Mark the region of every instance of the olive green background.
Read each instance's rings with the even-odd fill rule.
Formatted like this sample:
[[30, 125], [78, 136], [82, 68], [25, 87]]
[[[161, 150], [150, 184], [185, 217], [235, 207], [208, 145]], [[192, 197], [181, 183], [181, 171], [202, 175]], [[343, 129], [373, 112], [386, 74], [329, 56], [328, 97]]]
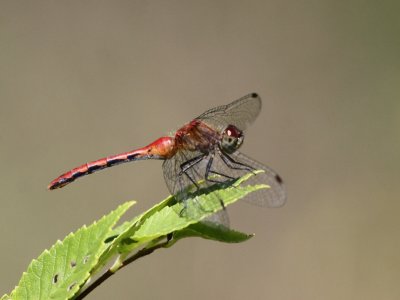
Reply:
[[197, 239], [186, 239], [170, 249], [159, 251], [121, 271], [93, 293], [89, 299], [400, 299], [400, 203], [399, 199], [400, 159], [400, 26], [398, 1], [291, 1], [0, 1], [0, 208], [1, 212], [0, 293], [10, 292], [30, 261], [55, 242], [83, 224], [88, 224], [127, 200], [139, 200], [138, 204], [130, 213], [131, 217], [156, 203], [168, 194], [163, 179], [160, 161], [147, 161], [124, 165], [84, 178], [61, 190], [46, 191], [48, 182], [63, 172], [85, 162], [145, 145], [158, 137], [169, 133], [210, 107], [227, 103], [255, 90], [263, 99], [263, 111], [247, 133], [242, 151], [275, 168], [286, 181], [289, 197], [286, 207], [278, 209], [261, 208], [240, 203], [229, 208], [232, 227], [257, 234], [251, 241], [242, 244], [230, 245]]

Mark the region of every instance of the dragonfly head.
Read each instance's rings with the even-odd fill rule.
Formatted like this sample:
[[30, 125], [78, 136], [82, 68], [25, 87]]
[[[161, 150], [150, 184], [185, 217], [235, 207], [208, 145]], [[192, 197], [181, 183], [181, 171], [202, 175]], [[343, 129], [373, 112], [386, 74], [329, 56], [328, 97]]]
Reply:
[[220, 143], [220, 147], [225, 153], [230, 154], [234, 152], [238, 149], [239, 149], [243, 142], [244, 138], [243, 132], [233, 125], [230, 125], [224, 129]]

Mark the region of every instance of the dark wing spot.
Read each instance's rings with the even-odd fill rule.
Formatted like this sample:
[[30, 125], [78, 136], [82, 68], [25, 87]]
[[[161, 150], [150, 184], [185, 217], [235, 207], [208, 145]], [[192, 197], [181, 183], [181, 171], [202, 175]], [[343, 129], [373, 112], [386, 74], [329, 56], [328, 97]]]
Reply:
[[253, 93], [250, 95], [254, 98], [257, 98], [258, 96], [258, 94], [257, 93]]
[[283, 181], [281, 177], [277, 174], [275, 176], [276, 181], [280, 184], [283, 184]]

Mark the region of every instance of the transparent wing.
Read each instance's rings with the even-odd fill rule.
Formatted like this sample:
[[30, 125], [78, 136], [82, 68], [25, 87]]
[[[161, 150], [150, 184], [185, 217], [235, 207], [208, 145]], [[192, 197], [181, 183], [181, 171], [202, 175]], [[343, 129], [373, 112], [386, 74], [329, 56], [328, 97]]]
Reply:
[[243, 154], [238, 151], [231, 155], [234, 160], [241, 163], [249, 166], [256, 170], [260, 169], [265, 171], [264, 173], [260, 173], [250, 179], [245, 183], [250, 185], [259, 184], [266, 184], [271, 187], [268, 189], [263, 189], [250, 194], [248, 198], [247, 196], [244, 200], [250, 203], [262, 206], [266, 205], [270, 207], [279, 207], [284, 205], [287, 198], [287, 194], [285, 186], [281, 177], [272, 169], [262, 164]]
[[251, 177], [251, 178], [242, 184], [247, 185], [267, 184], [270, 188], [257, 191], [250, 194], [242, 200], [259, 206], [279, 207], [285, 204], [287, 196], [285, 187], [281, 178], [274, 170], [260, 163], [237, 151], [229, 156], [232, 159], [230, 160], [219, 151], [216, 150], [212, 166], [211, 171], [215, 171], [222, 175], [227, 181], [229, 178], [238, 178], [253, 170], [264, 170], [264, 172]]
[[205, 166], [202, 166], [203, 162], [199, 162], [197, 167], [193, 167], [188, 169], [186, 173], [188, 175], [183, 174], [179, 175], [181, 172], [181, 165], [193, 159], [202, 155], [201, 151], [193, 151], [179, 150], [173, 157], [169, 159], [165, 160], [162, 167], [165, 181], [168, 188], [171, 194], [177, 196], [179, 201], [182, 201], [186, 199], [191, 186], [193, 186], [193, 182], [189, 178], [190, 178], [197, 182], [204, 178], [203, 168], [205, 171]]
[[209, 110], [205, 112], [198, 117], [196, 119], [210, 125], [214, 128], [220, 132], [225, 129], [229, 125], [233, 125], [243, 131], [256, 119], [259, 114], [261, 110], [261, 98], [255, 93], [251, 93], [229, 104], [216, 107]]

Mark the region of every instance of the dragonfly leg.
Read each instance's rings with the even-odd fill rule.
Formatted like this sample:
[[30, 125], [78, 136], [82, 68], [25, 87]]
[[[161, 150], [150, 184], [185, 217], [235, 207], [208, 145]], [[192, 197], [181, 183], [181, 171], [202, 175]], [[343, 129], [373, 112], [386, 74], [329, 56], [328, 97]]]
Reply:
[[252, 167], [243, 163], [235, 161], [232, 157], [222, 151], [220, 151], [221, 157], [223, 161], [229, 168], [237, 170], [245, 170], [253, 172], [255, 169]]
[[228, 175], [215, 171], [211, 170], [212, 165], [214, 158], [215, 157], [211, 156], [208, 162], [206, 167], [205, 178], [206, 181], [217, 183], [222, 183], [223, 181], [216, 180], [209, 177], [211, 173], [212, 174], [219, 175], [219, 176], [224, 177], [228, 179], [234, 179], [234, 178]]
[[201, 189], [200, 188], [197, 182], [189, 175], [187, 171], [191, 168], [197, 164], [202, 161], [205, 155], [203, 154], [198, 156], [197, 156], [185, 162], [180, 165], [181, 170], [178, 176], [182, 176], [182, 174], [185, 174], [188, 178], [196, 187], [197, 190]]
[[[205, 158], [206, 154], [202, 154], [189, 160], [180, 165], [181, 171], [178, 175], [180, 176], [184, 174], [185, 174], [190, 181], [195, 185], [198, 191], [200, 188], [197, 182], [192, 178], [188, 172], [189, 169], [193, 167], [200, 162]], [[209, 182], [218, 183], [223, 183], [220, 181], [214, 180], [210, 178], [209, 179], [209, 174], [214, 174], [222, 176], [230, 179], [234, 179], [232, 177], [211, 170], [212, 163], [213, 161], [213, 155], [211, 155], [210, 158], [207, 163], [205, 176], [205, 180]], [[200, 209], [204, 212], [210, 212], [204, 208], [198, 201], [196, 197], [192, 199]], [[225, 205], [221, 198], [219, 200], [222, 208], [225, 210]], [[184, 203], [184, 207], [182, 211], [181, 212], [181, 216], [187, 208], [187, 203]]]
[[183, 175], [181, 174], [185, 172], [189, 169], [198, 163], [203, 159], [205, 155], [204, 154], [200, 154], [202, 155], [197, 156], [186, 161], [180, 165], [181, 171], [178, 175]]
[[[209, 175], [212, 174], [218, 175], [229, 179], [234, 179], [234, 178], [230, 176], [219, 172], [213, 171], [211, 169], [214, 158], [214, 157], [212, 154], [207, 164], [206, 169], [205, 176], [205, 180], [210, 182], [217, 183], [223, 183], [223, 181], [220, 181], [210, 178]], [[219, 197], [219, 201], [224, 211], [226, 208], [224, 203], [222, 199], [220, 198]]]

